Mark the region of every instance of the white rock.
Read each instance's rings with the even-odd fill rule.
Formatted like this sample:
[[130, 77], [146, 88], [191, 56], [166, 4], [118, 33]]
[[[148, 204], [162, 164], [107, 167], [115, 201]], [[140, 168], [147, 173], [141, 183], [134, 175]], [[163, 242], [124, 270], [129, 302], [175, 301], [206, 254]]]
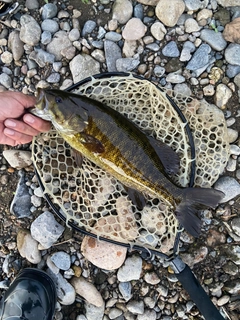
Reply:
[[165, 35], [166, 35], [167, 31], [164, 25], [159, 21], [158, 21], [154, 23], [153, 23], [150, 29], [152, 36], [156, 39], [160, 41], [161, 39], [162, 41]]
[[162, 0], [160, 1], [159, 1], [156, 7], [156, 12], [155, 10], [156, 15], [161, 22], [166, 26], [171, 27], [175, 26], [179, 18], [184, 11], [185, 7], [184, 1], [180, 0]]
[[68, 270], [70, 268], [71, 264], [71, 260], [70, 255], [63, 251], [59, 251], [54, 253], [53, 253], [51, 257], [52, 262], [60, 269], [63, 270]]
[[112, 19], [116, 19], [120, 24], [125, 24], [132, 16], [133, 8], [132, 3], [128, 0], [115, 0], [112, 9]]
[[225, 195], [221, 201], [219, 202], [222, 203], [226, 202], [234, 198], [240, 194], [240, 186], [238, 182], [232, 177], [228, 176], [221, 176], [217, 181], [214, 186], [215, 189], [222, 191]]
[[82, 253], [85, 257], [89, 261], [96, 266], [102, 269], [109, 270], [114, 270], [119, 268], [124, 263], [127, 253], [127, 249], [121, 246], [102, 241], [100, 241], [88, 236], [85, 236], [82, 242], [81, 249]]
[[141, 273], [142, 269], [142, 260], [139, 256], [135, 256], [134, 254], [134, 256], [127, 258], [123, 266], [118, 270], [117, 277], [119, 281], [124, 282], [130, 281], [133, 280], [139, 280], [140, 278]]
[[4, 51], [1, 55], [1, 59], [4, 64], [9, 64], [13, 61], [13, 57], [12, 53], [8, 51]]
[[30, 166], [32, 163], [31, 156], [31, 152], [29, 151], [18, 150], [10, 149], [11, 150], [7, 150], [3, 151], [3, 155], [4, 157], [10, 165], [11, 166], [14, 168], [24, 168]]
[[196, 32], [200, 30], [201, 29], [196, 20], [192, 18], [190, 18], [186, 20], [185, 23], [185, 31], [188, 33]]
[[32, 238], [32, 237], [29, 231], [21, 229], [18, 233], [17, 236], [17, 247], [19, 252], [21, 256], [25, 258], [30, 262], [34, 264], [38, 264], [41, 260], [41, 254], [39, 250], [38, 249], [38, 242]]
[[20, 39], [25, 43], [31, 46], [33, 46], [39, 43], [41, 35], [41, 29], [39, 25], [35, 19], [31, 16], [27, 14], [21, 16], [20, 21], [21, 26], [20, 31]]
[[238, 131], [230, 128], [227, 128], [228, 134], [228, 142], [231, 143], [235, 142], [237, 140], [238, 136]]
[[82, 277], [76, 278], [78, 277], [74, 277], [71, 279], [71, 283], [72, 285], [75, 289], [77, 294], [78, 294], [85, 299], [90, 303], [97, 307], [100, 307], [104, 305], [104, 301], [101, 295], [94, 285], [86, 280]]
[[139, 18], [133, 18], [129, 20], [125, 26], [125, 27], [122, 33], [122, 37], [126, 40], [131, 40], [129, 41], [137, 40], [141, 39], [145, 34], [147, 30], [147, 28], [142, 22]]
[[230, 88], [224, 84], [221, 84], [217, 85], [215, 97], [215, 104], [220, 108], [221, 108], [225, 107], [227, 103], [232, 96], [232, 92]]
[[76, 83], [83, 79], [98, 73], [100, 72], [100, 65], [98, 61], [94, 60], [91, 56], [84, 54], [79, 54], [72, 59], [69, 65], [73, 78], [74, 83]]

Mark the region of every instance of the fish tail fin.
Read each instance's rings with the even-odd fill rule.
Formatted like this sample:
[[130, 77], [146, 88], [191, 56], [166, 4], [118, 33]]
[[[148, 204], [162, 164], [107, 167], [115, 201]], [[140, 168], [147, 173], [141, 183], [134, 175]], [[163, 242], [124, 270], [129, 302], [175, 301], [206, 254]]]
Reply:
[[182, 190], [182, 200], [180, 204], [176, 207], [175, 214], [180, 223], [185, 229], [189, 233], [194, 237], [198, 237], [200, 233], [201, 229], [201, 221], [197, 215], [196, 215], [198, 211], [207, 207], [215, 208], [223, 197], [224, 197], [224, 193], [220, 191], [214, 189], [208, 188], [186, 188]]

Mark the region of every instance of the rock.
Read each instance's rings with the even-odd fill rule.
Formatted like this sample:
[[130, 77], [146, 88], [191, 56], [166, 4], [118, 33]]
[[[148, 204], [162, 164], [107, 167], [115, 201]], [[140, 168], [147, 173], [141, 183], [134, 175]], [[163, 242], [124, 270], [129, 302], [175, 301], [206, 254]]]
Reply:
[[63, 56], [61, 52], [62, 52], [63, 49], [68, 48], [72, 46], [72, 42], [70, 40], [66, 31], [60, 30], [54, 34], [54, 36], [52, 40], [47, 46], [47, 52], [54, 55], [56, 61], [60, 61], [61, 60]]
[[58, 274], [53, 273], [49, 268], [47, 271], [47, 272], [53, 280], [55, 284], [57, 293], [57, 297], [61, 304], [64, 305], [70, 305], [74, 303], [76, 297], [76, 293], [74, 288], [73, 287], [61, 274], [62, 273], [56, 273]]
[[[128, 58], [133, 57], [136, 53], [138, 49], [138, 46], [137, 41], [129, 41], [125, 40], [124, 43], [123, 49], [122, 50], [123, 56], [127, 57]], [[120, 54], [121, 56], [121, 51]]]
[[14, 197], [11, 203], [10, 210], [11, 214], [13, 214], [18, 218], [29, 217], [31, 213], [30, 209], [32, 205], [31, 202], [31, 197], [29, 193], [29, 190], [26, 184], [25, 178], [25, 174], [23, 170], [20, 170], [19, 173], [20, 178], [17, 187]]
[[208, 251], [207, 247], [201, 247], [195, 250], [194, 250], [193, 254], [189, 253], [181, 254], [182, 260], [191, 268], [196, 264], [204, 260], [206, 257], [208, 253]]
[[139, 280], [140, 278], [141, 273], [142, 269], [142, 259], [138, 256], [134, 255], [134, 256], [127, 258], [123, 266], [119, 268], [117, 275], [118, 280], [121, 282], [125, 282], [133, 280]]
[[165, 68], [164, 68], [160, 66], [156, 66], [154, 69], [154, 74], [158, 77], [160, 77], [164, 75], [165, 73]]
[[29, 166], [32, 164], [31, 155], [31, 151], [17, 150], [10, 149], [8, 150], [3, 151], [3, 155], [10, 165], [14, 168], [24, 168]]
[[238, 136], [238, 131], [230, 128], [228, 128], [228, 142], [231, 143], [235, 142], [237, 140]]
[[131, 291], [132, 289], [131, 282], [120, 282], [118, 288], [119, 286], [119, 290], [122, 296], [125, 301], [129, 301], [131, 299], [132, 295]]
[[167, 57], [179, 57], [180, 53], [178, 49], [177, 45], [175, 41], [170, 41], [167, 45], [163, 47], [162, 52], [163, 55]]
[[210, 57], [211, 47], [207, 44], [202, 44], [195, 52], [193, 55], [192, 59], [189, 62], [186, 67], [186, 69], [192, 70], [196, 70], [207, 65], [209, 63]]
[[1, 55], [1, 60], [3, 64], [9, 64], [13, 61], [13, 57], [12, 53], [8, 51], [4, 51]]
[[69, 60], [72, 60], [75, 56], [76, 52], [76, 48], [74, 46], [70, 46], [68, 47], [67, 47], [61, 50], [61, 52], [62, 56]]
[[11, 51], [12, 51], [13, 59], [16, 61], [20, 60], [24, 52], [23, 42], [20, 39], [20, 35], [19, 31], [15, 30], [9, 34], [8, 43], [8, 45]]
[[232, 295], [233, 295], [233, 296], [238, 294], [240, 290], [240, 279], [238, 278], [233, 279], [235, 280], [231, 280], [227, 281], [224, 285], [224, 288], [223, 289]]
[[228, 176], [221, 176], [217, 181], [214, 186], [215, 189], [222, 191], [225, 195], [221, 201], [219, 202], [222, 203], [227, 202], [240, 194], [240, 186], [238, 182], [232, 177]]
[[212, 10], [208, 9], [204, 9], [200, 10], [197, 14], [197, 18], [195, 19], [199, 22], [201, 22], [201, 20], [207, 20], [212, 17], [213, 13]]
[[176, 84], [174, 87], [174, 91], [176, 94], [180, 94], [186, 96], [191, 96], [192, 94], [191, 90], [187, 84], [185, 83], [179, 83], [181, 84]]
[[143, 301], [137, 301], [133, 300], [129, 302], [126, 306], [129, 311], [133, 314], [143, 314], [144, 312], [144, 305]]
[[132, 17], [133, 9], [132, 3], [128, 0], [115, 0], [112, 9], [112, 19], [116, 19], [120, 24], [124, 24]]
[[12, 79], [9, 75], [5, 73], [1, 73], [0, 76], [0, 84], [6, 88], [8, 89], [12, 87]]
[[133, 18], [129, 20], [125, 26], [125, 27], [122, 33], [122, 37], [126, 40], [131, 40], [129, 41], [137, 40], [141, 39], [145, 34], [147, 30], [147, 27], [143, 24], [141, 20], [137, 18]]
[[166, 81], [172, 83], [181, 83], [185, 82], [185, 78], [181, 75], [177, 73], [169, 73], [166, 78]]
[[225, 58], [228, 63], [234, 65], [240, 66], [240, 54], [239, 56], [240, 48], [240, 44], [235, 44], [231, 43], [233, 44], [228, 45], [226, 49], [225, 50]]
[[231, 22], [227, 24], [226, 24], [225, 28], [223, 32], [223, 36], [225, 40], [233, 43], [237, 43], [240, 44], [240, 17], [238, 17]]
[[48, 211], [45, 211], [34, 220], [31, 225], [31, 233], [32, 237], [42, 245], [42, 247], [46, 249], [51, 247], [58, 239], [62, 234], [64, 230], [64, 227], [57, 222], [54, 217], [52, 213]]
[[39, 66], [39, 67], [43, 67], [47, 64], [53, 64], [55, 60], [55, 55], [47, 52], [42, 49], [36, 49], [30, 53], [29, 58], [30, 59], [36, 62]]
[[160, 281], [160, 280], [156, 273], [154, 272], [147, 272], [144, 276], [144, 280], [149, 284], [154, 285], [158, 284]]
[[240, 218], [235, 218], [231, 221], [231, 225], [234, 232], [239, 236], [240, 236]]
[[201, 0], [185, 0], [185, 3], [187, 11], [195, 11], [199, 10], [202, 6], [202, 4]]
[[73, 29], [69, 32], [68, 36], [71, 42], [72, 40], [72, 42], [75, 41], [79, 40], [80, 36], [80, 32], [79, 29], [75, 28]]
[[226, 74], [229, 78], [233, 78], [234, 77], [239, 73], [240, 73], [240, 64], [239, 66], [228, 64], [227, 63]]
[[55, 17], [57, 15], [58, 9], [56, 5], [57, 4], [50, 3], [45, 4], [42, 8], [42, 18], [43, 20], [47, 19], [51, 19]]
[[217, 0], [217, 3], [222, 6], [224, 7], [239, 6], [239, 0]]
[[39, 8], [39, 4], [38, 0], [26, 0], [25, 5], [29, 10], [34, 10]]
[[76, 83], [83, 79], [84, 79], [95, 74], [98, 74], [100, 71], [100, 64], [90, 56], [85, 54], [79, 54], [73, 58], [69, 64], [73, 79], [74, 83]]
[[41, 254], [39, 250], [38, 249], [38, 242], [32, 238], [32, 237], [29, 231], [27, 230], [20, 229], [17, 235], [17, 247], [21, 256], [25, 258], [30, 262], [34, 264], [38, 264], [41, 260]]
[[122, 72], [126, 72], [134, 70], [140, 64], [140, 60], [132, 58], [121, 58], [117, 60], [116, 61], [116, 67], [117, 71]]
[[191, 18], [188, 18], [185, 22], [184, 27], [185, 25], [185, 32], [190, 33], [196, 32], [200, 30], [200, 27], [195, 19]]
[[217, 85], [215, 97], [215, 103], [218, 107], [222, 109], [226, 107], [227, 103], [232, 96], [232, 92], [231, 89], [224, 84], [220, 83], [222, 84]]
[[80, 278], [74, 277], [70, 280], [72, 285], [75, 289], [77, 294], [78, 294], [82, 297], [88, 302], [92, 304], [97, 307], [102, 307], [104, 304], [103, 298], [94, 285], [86, 280], [81, 276]]
[[96, 22], [92, 20], [87, 20], [89, 21], [86, 21], [82, 30], [81, 34], [84, 38], [85, 37], [89, 34], [91, 34], [93, 30], [94, 30], [97, 25], [97, 23]]
[[133, 15], [135, 18], [139, 18], [139, 19], [143, 20], [144, 16], [144, 12], [143, 7], [141, 4], [136, 4], [133, 9]]
[[227, 42], [225, 41], [221, 32], [216, 32], [213, 30], [207, 29], [203, 29], [201, 32], [200, 38], [211, 46], [214, 50], [219, 51], [221, 51], [225, 49], [227, 45]]
[[61, 78], [59, 73], [53, 72], [55, 73], [51, 73], [47, 78], [46, 81], [49, 83], [56, 83], [60, 82], [60, 80]]
[[91, 54], [92, 57], [96, 60], [101, 63], [105, 62], [105, 56], [103, 50], [97, 49], [95, 49]]
[[159, 20], [166, 26], [171, 27], [175, 26], [179, 18], [184, 11], [185, 7], [184, 1], [180, 0], [162, 0], [160, 1], [159, 1], [156, 7], [155, 13]]
[[58, 268], [61, 270], [68, 270], [70, 268], [71, 264], [71, 260], [70, 255], [63, 251], [59, 251], [54, 253], [51, 255], [51, 260], [56, 266]]
[[41, 35], [41, 43], [45, 45], [46, 45], [50, 43], [52, 39], [52, 35], [50, 31], [44, 31]]
[[157, 314], [155, 310], [145, 310], [143, 314], [142, 315], [140, 314], [138, 315], [137, 320], [156, 320], [157, 318]]
[[97, 307], [92, 304], [85, 302], [84, 307], [85, 305], [86, 316], [87, 320], [90, 320], [103, 319], [105, 307], [105, 305], [104, 303], [101, 307]]
[[41, 29], [39, 25], [35, 19], [31, 16], [26, 14], [21, 16], [20, 21], [21, 26], [20, 31], [20, 40], [25, 43], [31, 46], [37, 45], [39, 43], [41, 36]]
[[105, 35], [105, 39], [108, 40], [116, 42], [120, 41], [122, 39], [122, 35], [116, 32], [110, 31], [111, 32], [107, 32]]
[[52, 33], [52, 34], [56, 33], [59, 29], [59, 25], [58, 25], [57, 21], [50, 19], [46, 19], [42, 22], [41, 27], [43, 31], [48, 31]]
[[156, 39], [160, 41], [163, 40], [165, 35], [166, 35], [167, 31], [165, 27], [160, 21], [157, 21], [151, 25], [150, 29], [152, 36]]
[[122, 54], [121, 49], [117, 44], [112, 41], [106, 40], [104, 43], [104, 49], [108, 72], [112, 72], [117, 71], [116, 66], [116, 61], [121, 58], [122, 58]]
[[89, 236], [85, 236], [82, 242], [81, 250], [86, 259], [87, 259], [96, 266], [102, 269], [108, 270], [112, 270], [117, 269], [123, 264], [126, 258], [127, 249], [121, 246], [102, 241], [99, 241]]
[[158, 4], [159, 0], [137, 0], [137, 2], [138, 2], [145, 5], [152, 6], [156, 6]]

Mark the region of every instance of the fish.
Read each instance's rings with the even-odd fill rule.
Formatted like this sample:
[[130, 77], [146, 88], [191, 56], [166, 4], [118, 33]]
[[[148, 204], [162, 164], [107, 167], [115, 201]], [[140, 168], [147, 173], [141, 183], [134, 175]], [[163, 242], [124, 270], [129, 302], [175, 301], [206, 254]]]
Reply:
[[201, 220], [198, 215], [199, 210], [209, 207], [215, 208], [224, 196], [222, 192], [213, 188], [187, 187], [181, 187], [174, 182], [171, 175], [176, 173], [179, 168], [179, 158], [176, 152], [164, 143], [148, 135], [124, 115], [107, 105], [94, 99], [81, 95], [56, 89], [38, 89], [37, 100], [33, 113], [41, 118], [50, 121], [66, 142], [75, 150], [114, 177], [124, 185], [131, 195], [137, 199], [139, 207], [144, 206], [144, 199], [146, 194], [152, 197], [165, 199], [174, 213], [180, 224], [194, 237], [199, 237], [201, 230]]

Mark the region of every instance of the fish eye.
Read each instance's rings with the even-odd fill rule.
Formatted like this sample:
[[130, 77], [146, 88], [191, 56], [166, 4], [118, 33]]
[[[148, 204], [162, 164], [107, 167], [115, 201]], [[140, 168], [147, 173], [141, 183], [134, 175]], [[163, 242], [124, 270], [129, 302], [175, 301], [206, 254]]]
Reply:
[[56, 103], [62, 103], [62, 99], [60, 97], [56, 97], [55, 99]]

